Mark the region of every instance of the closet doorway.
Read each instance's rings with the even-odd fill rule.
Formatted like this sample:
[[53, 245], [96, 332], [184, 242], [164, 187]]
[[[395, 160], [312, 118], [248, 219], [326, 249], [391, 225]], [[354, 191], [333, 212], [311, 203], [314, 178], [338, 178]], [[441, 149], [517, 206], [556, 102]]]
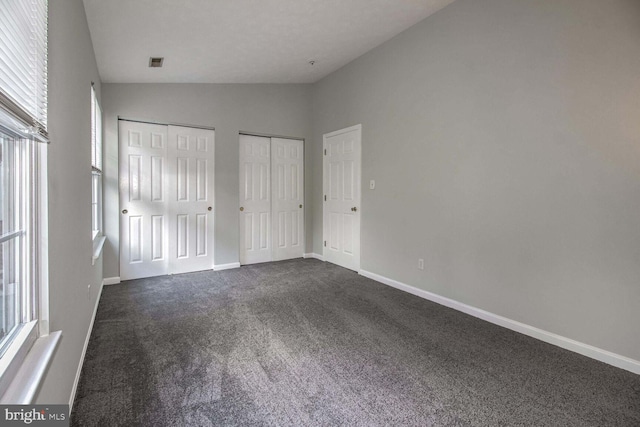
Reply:
[[120, 218], [120, 277], [124, 280], [213, 269], [214, 232], [213, 204], [214, 200], [214, 155], [215, 133], [213, 129], [207, 129], [149, 123], [119, 119], [119, 168]]
[[303, 140], [247, 135], [241, 134], [239, 141], [240, 172], [239, 176], [240, 190], [239, 222], [240, 226], [240, 261], [242, 265], [303, 257], [304, 243], [304, 145]]

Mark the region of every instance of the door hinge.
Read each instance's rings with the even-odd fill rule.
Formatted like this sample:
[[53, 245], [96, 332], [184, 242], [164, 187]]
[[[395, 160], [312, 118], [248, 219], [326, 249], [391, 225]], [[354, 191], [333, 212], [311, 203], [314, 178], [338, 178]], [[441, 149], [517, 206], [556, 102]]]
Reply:
[[324, 201], [328, 200], [327, 199], [327, 197], [325, 194], [324, 196]]
[[326, 248], [326, 243], [328, 242], [324, 241], [324, 245]]
[[327, 153], [327, 151], [325, 148], [324, 150], [324, 154], [326, 157]]

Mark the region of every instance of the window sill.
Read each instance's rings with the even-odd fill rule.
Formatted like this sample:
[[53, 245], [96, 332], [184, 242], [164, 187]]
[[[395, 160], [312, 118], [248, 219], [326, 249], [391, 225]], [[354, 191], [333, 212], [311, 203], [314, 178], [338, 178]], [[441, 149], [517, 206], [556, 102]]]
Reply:
[[1, 404], [31, 404], [34, 398], [46, 371], [53, 357], [53, 355], [62, 335], [62, 331], [57, 331], [45, 336], [37, 339], [29, 351], [10, 385], [0, 400]]
[[95, 261], [100, 257], [103, 249], [104, 244], [106, 240], [106, 236], [99, 236], [94, 239], [93, 244], [93, 248], [92, 265], [95, 265]]

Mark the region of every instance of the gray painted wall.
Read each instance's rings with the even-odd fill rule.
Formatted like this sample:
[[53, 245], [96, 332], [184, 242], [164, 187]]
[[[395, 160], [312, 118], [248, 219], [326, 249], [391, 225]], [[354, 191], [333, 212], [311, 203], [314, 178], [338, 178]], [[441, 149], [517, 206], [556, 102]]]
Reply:
[[[314, 85], [313, 102], [313, 250], [322, 254], [322, 134], [359, 123], [363, 125], [362, 269], [366, 270], [640, 361], [640, 146], [640, 2], [629, 0], [549, 0], [527, 1], [499, 0], [459, 0]], [[417, 258], [425, 258], [425, 271], [417, 270]], [[376, 190], [368, 190], [368, 180], [376, 179]]]
[[[239, 131], [304, 138], [308, 149], [311, 132], [311, 85], [180, 84], [103, 84], [103, 103], [105, 138], [105, 228], [107, 236], [104, 267], [105, 277], [119, 277], [119, 236], [118, 159], [117, 117], [143, 119], [165, 123], [176, 123], [216, 127], [215, 156], [215, 245], [214, 256], [216, 265], [238, 262], [239, 258], [238, 204], [239, 200]], [[311, 235], [311, 210], [307, 209], [305, 218], [307, 235]], [[305, 171], [305, 186], [310, 182], [311, 170], [308, 166]], [[306, 149], [306, 164], [311, 165], [310, 152]], [[310, 206], [311, 194], [306, 191], [306, 205]], [[310, 237], [307, 242], [309, 252], [311, 245]]]
[[50, 331], [63, 330], [63, 336], [37, 398], [37, 403], [68, 403], [102, 279], [102, 258], [92, 267], [91, 214], [90, 102], [90, 85], [93, 80], [100, 97], [100, 82], [82, 0], [51, 0], [49, 4], [49, 130], [51, 143], [48, 148], [49, 218], [49, 273]]

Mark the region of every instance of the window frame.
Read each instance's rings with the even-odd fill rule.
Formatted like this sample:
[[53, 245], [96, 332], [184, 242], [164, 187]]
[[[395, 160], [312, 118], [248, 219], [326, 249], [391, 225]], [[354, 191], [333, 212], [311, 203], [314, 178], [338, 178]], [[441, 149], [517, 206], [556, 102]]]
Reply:
[[95, 89], [92, 82], [91, 89], [90, 121], [91, 131], [91, 139], [90, 143], [91, 147], [91, 237], [93, 244], [92, 266], [101, 254], [105, 240], [103, 224], [103, 210], [104, 206], [103, 189], [103, 175], [102, 166], [103, 162], [102, 123], [102, 110], [99, 103]]
[[[1, 121], [0, 132], [13, 139], [18, 149], [24, 150], [25, 162], [30, 165], [21, 178], [30, 181], [21, 183], [22, 189], [29, 187], [28, 195], [21, 208], [28, 209], [23, 214], [26, 220], [21, 251], [19, 256], [24, 257], [22, 261], [21, 298], [20, 302], [21, 308], [19, 324], [12, 334], [11, 340], [4, 345], [3, 352], [0, 356], [0, 396], [5, 395], [18, 371], [22, 367], [31, 348], [38, 338], [49, 335], [48, 285], [47, 240], [46, 208], [47, 202], [46, 179], [46, 156], [47, 144], [38, 143], [28, 133], [20, 134], [21, 130], [6, 126], [6, 122]], [[0, 115], [7, 112], [0, 108]]]

